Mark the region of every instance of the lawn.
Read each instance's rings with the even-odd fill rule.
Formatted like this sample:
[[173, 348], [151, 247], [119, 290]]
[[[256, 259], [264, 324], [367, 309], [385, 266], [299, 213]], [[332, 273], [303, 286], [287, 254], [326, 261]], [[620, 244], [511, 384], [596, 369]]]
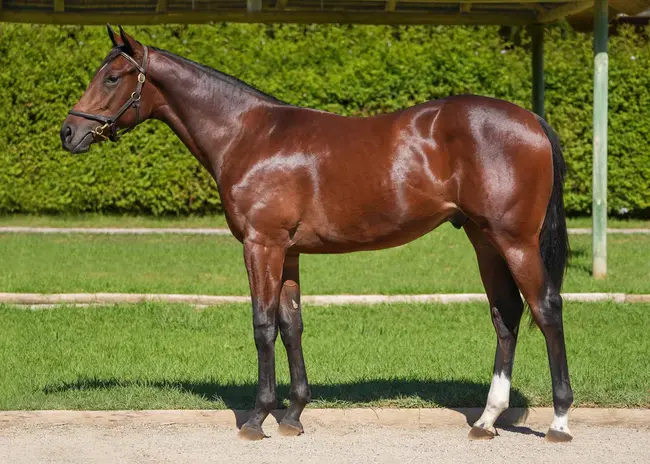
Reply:
[[[247, 408], [253, 406], [256, 362], [249, 305], [232, 305], [197, 310], [185, 305], [141, 304], [95, 308], [60, 308], [33, 312], [0, 305], [0, 362], [3, 378], [0, 384], [0, 409]], [[304, 344], [308, 375], [313, 388], [313, 407], [384, 406], [394, 407], [483, 406], [491, 377], [495, 338], [488, 310], [483, 304], [411, 305], [394, 304], [374, 306], [306, 307]], [[650, 306], [607, 303], [589, 304], [571, 302], [565, 312], [568, 358], [577, 406], [650, 407], [650, 370], [645, 367], [650, 356], [650, 339], [646, 333], [650, 323]], [[511, 406], [546, 406], [551, 404], [551, 386], [544, 342], [538, 330], [522, 329], [517, 351]], [[286, 356], [278, 338], [278, 378], [280, 399], [285, 400], [288, 394]]]
[[[249, 294], [241, 244], [229, 236], [170, 235], [164, 236], [147, 236], [0, 234], [0, 292], [130, 292], [239, 295]], [[366, 252], [338, 255], [305, 255], [301, 258], [302, 288], [306, 294], [376, 294], [483, 292], [473, 249], [464, 233], [447, 224], [432, 233], [405, 246], [374, 252]], [[572, 235], [570, 239], [573, 252], [564, 289], [568, 292], [606, 291], [610, 292], [650, 293], [650, 235], [610, 235], [608, 239], [609, 277], [602, 282], [591, 278], [591, 237]]]
[[[228, 227], [223, 215], [194, 216], [167, 216], [163, 217], [116, 215], [106, 215], [91, 213], [85, 214], [49, 216], [29, 215], [20, 214], [0, 216], [0, 226], [61, 227], [118, 227], [122, 228], [145, 227], [210, 228]], [[650, 228], [650, 220], [632, 219], [613, 219], [609, 218], [608, 227], [613, 228]], [[582, 228], [591, 227], [591, 217], [586, 217], [568, 218], [568, 226]]]
[[166, 216], [162, 217], [121, 215], [106, 215], [91, 213], [85, 214], [48, 216], [15, 214], [17, 215], [0, 215], [0, 226], [41, 227], [108, 227], [131, 228], [137, 227], [160, 228], [227, 228], [226, 221], [224, 215], [192, 216]]

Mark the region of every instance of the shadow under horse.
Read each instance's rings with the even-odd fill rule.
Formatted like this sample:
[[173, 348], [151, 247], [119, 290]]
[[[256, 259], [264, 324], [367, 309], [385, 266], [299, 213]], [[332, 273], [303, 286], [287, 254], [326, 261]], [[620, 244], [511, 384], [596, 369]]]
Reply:
[[496, 418], [509, 406], [512, 368], [519, 325], [524, 308], [521, 292], [546, 340], [552, 382], [555, 416], [546, 438], [553, 441], [571, 441], [567, 413], [573, 401], [566, 356], [560, 292], [569, 250], [563, 201], [565, 166], [558, 138], [546, 121], [526, 109], [502, 100], [470, 95], [454, 96], [371, 117], [348, 117], [290, 105], [262, 92], [233, 77], [165, 51], [140, 44], [120, 27], [119, 35], [108, 26], [108, 34], [113, 46], [82, 96], [66, 118], [60, 132], [63, 147], [73, 153], [85, 153], [96, 142], [115, 140], [148, 118], [164, 121], [215, 179], [230, 231], [242, 243], [252, 298], [254, 338], [258, 354], [258, 379], [255, 409], [239, 433], [245, 438], [263, 439], [262, 423], [276, 404], [275, 341], [279, 333], [288, 354], [291, 382], [289, 407], [280, 424], [280, 433], [293, 436], [304, 432], [299, 417], [312, 396], [307, 379], [302, 349], [299, 256], [304, 253], [339, 253], [381, 249], [405, 244], [448, 222], [465, 231], [475, 249], [497, 337], [493, 377], [484, 412], [470, 430], [470, 438], [493, 438]]
[[[311, 384], [312, 396], [314, 400], [329, 403], [349, 404], [362, 407], [366, 404], [391, 403], [399, 399], [410, 398], [414, 400], [454, 410], [464, 415], [469, 426], [479, 419], [476, 400], [487, 395], [490, 385], [486, 384], [460, 380], [418, 380], [393, 378], [367, 380], [330, 384]], [[46, 394], [52, 394], [76, 391], [103, 390], [136, 386], [137, 387], [188, 393], [206, 401], [225, 404], [234, 414], [236, 426], [240, 429], [251, 416], [252, 411], [247, 410], [249, 399], [255, 390], [255, 384], [251, 383], [222, 384], [213, 382], [171, 381], [160, 380], [154, 381], [127, 381], [114, 378], [102, 379], [81, 378], [75, 381], [49, 385], [42, 390]], [[508, 416], [503, 421], [505, 428], [521, 433], [543, 435], [528, 428], [513, 425], [525, 420], [529, 401], [519, 390], [513, 389], [511, 393], [511, 405], [518, 408], [509, 410]], [[279, 398], [289, 398], [289, 385], [279, 384], [276, 389]], [[288, 410], [284, 408], [271, 411], [278, 424], [284, 417]]]

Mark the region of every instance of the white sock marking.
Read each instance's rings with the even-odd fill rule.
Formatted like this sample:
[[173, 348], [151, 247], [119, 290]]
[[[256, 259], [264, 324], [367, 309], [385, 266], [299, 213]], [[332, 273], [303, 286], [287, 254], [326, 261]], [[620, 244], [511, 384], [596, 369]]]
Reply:
[[569, 434], [571, 433], [568, 427], [568, 412], [563, 415], [559, 416], [556, 414], [554, 415], [554, 419], [550, 427], [551, 429]]
[[488, 396], [486, 407], [481, 417], [474, 425], [489, 430], [494, 430], [494, 424], [498, 417], [509, 405], [509, 400], [511, 381], [505, 374], [501, 373], [497, 375], [494, 375], [492, 381]]

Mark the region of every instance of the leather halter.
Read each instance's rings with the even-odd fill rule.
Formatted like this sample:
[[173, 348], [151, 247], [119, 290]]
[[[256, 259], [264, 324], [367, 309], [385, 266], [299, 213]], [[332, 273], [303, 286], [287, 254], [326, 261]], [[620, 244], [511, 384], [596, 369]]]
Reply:
[[[127, 101], [122, 106], [115, 115], [108, 117], [103, 115], [87, 113], [70, 109], [69, 114], [102, 123], [104, 124], [97, 127], [90, 132], [94, 135], [104, 140], [109, 139], [115, 143], [121, 136], [130, 131], [141, 122], [140, 117], [139, 110], [142, 88], [146, 80], [146, 73], [148, 50], [144, 45], [144, 58], [141, 66], [131, 57], [120, 50], [120, 55], [132, 63], [139, 72], [138, 77], [138, 82], [135, 90]], [[132, 126], [118, 133], [116, 126], [117, 121], [130, 107], [134, 107], [136, 114], [136, 123]], [[108, 135], [104, 132], [108, 129], [109, 131]]]

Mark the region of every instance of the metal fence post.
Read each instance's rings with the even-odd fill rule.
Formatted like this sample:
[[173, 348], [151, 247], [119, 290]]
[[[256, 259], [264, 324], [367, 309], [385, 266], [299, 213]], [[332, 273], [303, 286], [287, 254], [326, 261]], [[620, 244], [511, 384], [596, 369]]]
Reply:
[[592, 215], [593, 224], [592, 235], [593, 267], [593, 276], [598, 279], [604, 279], [607, 274], [607, 152], [608, 82], [608, 0], [595, 0], [594, 48], [594, 91], [593, 114], [593, 192]]

